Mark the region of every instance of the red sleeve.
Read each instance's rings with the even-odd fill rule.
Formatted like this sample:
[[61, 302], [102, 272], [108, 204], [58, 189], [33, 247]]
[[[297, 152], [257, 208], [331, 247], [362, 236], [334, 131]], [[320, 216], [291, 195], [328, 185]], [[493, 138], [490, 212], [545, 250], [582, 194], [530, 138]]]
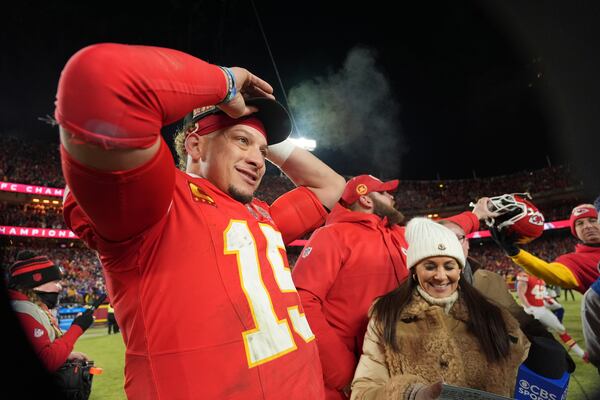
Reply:
[[568, 253], [560, 256], [553, 262], [560, 263], [570, 270], [578, 283], [578, 287], [577, 290], [583, 293], [599, 278], [599, 258], [592, 255], [575, 252], [576, 253]]
[[[90, 230], [85, 231], [87, 225], [81, 225], [83, 219], [91, 222], [93, 231], [98, 233], [104, 239], [117, 242], [126, 240], [138, 234], [160, 220], [167, 212], [172, 199], [175, 183], [175, 166], [166, 142], [162, 141], [159, 151], [149, 162], [135, 169], [127, 171], [100, 171], [85, 166], [74, 160], [61, 145], [62, 169], [71, 194], [67, 196], [63, 212], [68, 226], [92, 247], [89, 236]], [[74, 201], [81, 210], [74, 208]], [[80, 219], [73, 218], [78, 212]]]
[[327, 321], [322, 309], [322, 303], [326, 298], [330, 289], [336, 280], [339, 271], [344, 262], [344, 257], [337, 244], [336, 237], [330, 233], [330, 229], [323, 228], [316, 231], [307, 243], [292, 272], [292, 276], [301, 300], [302, 305], [311, 328], [315, 334], [323, 370], [325, 384], [329, 387], [340, 390], [352, 381], [357, 362], [355, 356], [348, 349]]
[[73, 325], [62, 337], [58, 338], [53, 342], [50, 341], [46, 329], [34, 318], [28, 314], [17, 312], [16, 314], [21, 322], [24, 331], [33, 347], [36, 354], [49, 371], [56, 371], [67, 359], [73, 348], [76, 341], [83, 333], [82, 329], [78, 325]]
[[453, 222], [461, 227], [467, 235], [478, 230], [480, 225], [477, 216], [473, 212], [467, 211], [457, 215], [446, 218], [444, 220]]
[[277, 227], [282, 234], [283, 240], [286, 245], [297, 239], [301, 238], [307, 233], [317, 228], [323, 224], [327, 215], [326, 211], [315, 194], [305, 187], [298, 187], [286, 193], [278, 198], [270, 207], [270, 213]]
[[57, 91], [55, 117], [59, 124], [72, 134], [86, 142], [92, 142], [107, 149], [114, 148], [147, 148], [154, 144], [163, 126], [173, 123], [195, 108], [219, 103], [226, 96], [227, 86], [226, 79], [221, 69], [185, 53], [165, 48], [104, 43], [84, 48], [71, 57], [61, 73]]

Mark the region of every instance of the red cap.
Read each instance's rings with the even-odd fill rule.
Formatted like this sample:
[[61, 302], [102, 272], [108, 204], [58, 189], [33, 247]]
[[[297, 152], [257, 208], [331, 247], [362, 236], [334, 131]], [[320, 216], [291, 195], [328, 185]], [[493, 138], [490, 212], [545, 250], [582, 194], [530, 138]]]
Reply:
[[348, 205], [352, 204], [358, 200], [360, 196], [373, 192], [391, 192], [397, 189], [399, 183], [398, 179], [384, 182], [370, 175], [359, 175], [349, 180], [346, 185], [343, 193], [341, 199]]
[[577, 206], [572, 210], [569, 222], [570, 222], [570, 226], [572, 234], [576, 237], [578, 237], [575, 228], [575, 222], [582, 218], [598, 218], [598, 213], [594, 206], [590, 204], [582, 204]]

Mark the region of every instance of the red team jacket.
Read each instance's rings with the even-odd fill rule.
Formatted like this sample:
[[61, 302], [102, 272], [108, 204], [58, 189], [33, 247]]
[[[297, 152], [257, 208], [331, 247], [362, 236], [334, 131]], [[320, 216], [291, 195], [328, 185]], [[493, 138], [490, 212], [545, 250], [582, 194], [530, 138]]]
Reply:
[[[351, 381], [362, 350], [362, 345], [368, 322], [368, 311], [374, 300], [399, 286], [407, 278], [405, 228], [397, 225], [386, 227], [386, 221], [375, 215], [351, 211], [337, 204], [327, 219], [327, 225], [315, 231], [306, 245], [293, 270], [293, 277], [310, 325], [317, 337], [325, 382], [327, 399], [344, 399], [341, 389]], [[479, 228], [479, 222], [473, 213], [467, 212], [448, 219], [463, 227], [467, 234]]]
[[[71, 191], [66, 195], [64, 210], [65, 221], [90, 247], [98, 251], [105, 272], [107, 287], [126, 344], [125, 389], [128, 399], [320, 399], [324, 397], [322, 374], [314, 335], [309, 327], [292, 281], [284, 244], [323, 224], [326, 212], [314, 194], [304, 187], [285, 194], [271, 206], [257, 200], [248, 205], [237, 202], [206, 180], [186, 174], [176, 168], [167, 144], [163, 140], [156, 156], [141, 167], [128, 171], [101, 172], [81, 165], [61, 147], [64, 176]], [[193, 108], [217, 103], [224, 96], [226, 84], [221, 70], [182, 53], [166, 49], [106, 44], [85, 49], [72, 58], [61, 76], [55, 115], [61, 126], [77, 137], [108, 147], [114, 144], [144, 146], [155, 141], [162, 127], [183, 116]], [[111, 132], [96, 136], [97, 131]]]

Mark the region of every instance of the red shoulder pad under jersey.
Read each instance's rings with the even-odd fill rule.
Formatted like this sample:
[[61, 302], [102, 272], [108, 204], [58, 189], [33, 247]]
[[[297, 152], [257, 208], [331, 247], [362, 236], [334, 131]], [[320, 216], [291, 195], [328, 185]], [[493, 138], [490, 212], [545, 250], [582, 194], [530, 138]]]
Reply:
[[93, 143], [107, 149], [116, 148], [147, 148], [155, 143], [162, 127], [178, 120], [191, 110], [197, 107], [216, 104], [224, 98], [227, 90], [226, 78], [220, 68], [185, 53], [170, 49], [146, 46], [137, 46], [109, 43], [103, 43], [84, 48], [71, 57], [62, 71], [58, 86], [55, 117], [59, 124], [84, 143]]
[[460, 226], [467, 235], [478, 230], [480, 225], [477, 217], [473, 212], [467, 211], [444, 219], [443, 220], [452, 222]]
[[285, 244], [287, 245], [293, 241], [302, 237], [307, 233], [321, 226], [325, 221], [327, 213], [320, 201], [314, 193], [305, 187], [298, 187], [284, 194], [274, 201], [270, 208], [270, 213], [277, 227], [281, 233]]

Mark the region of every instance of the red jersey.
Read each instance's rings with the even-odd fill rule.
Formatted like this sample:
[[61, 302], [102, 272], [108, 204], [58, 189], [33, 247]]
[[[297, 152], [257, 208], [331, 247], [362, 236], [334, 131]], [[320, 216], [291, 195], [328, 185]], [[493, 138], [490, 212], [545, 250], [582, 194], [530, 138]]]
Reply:
[[[105, 272], [108, 291], [126, 342], [125, 390], [129, 399], [183, 398], [230, 399], [319, 399], [324, 396], [322, 374], [314, 335], [309, 327], [292, 280], [282, 235], [290, 240], [323, 223], [325, 212], [314, 194], [305, 188], [298, 188], [276, 201], [278, 209], [302, 210], [303, 218], [282, 220], [266, 203], [256, 200], [246, 205], [236, 201], [203, 178], [188, 175], [176, 169], [165, 142], [155, 159], [140, 168], [122, 173], [102, 173], [80, 165], [63, 150], [63, 164], [72, 185], [85, 189], [85, 183], [78, 179], [92, 179], [94, 186], [109, 182], [114, 191], [121, 194], [123, 204], [136, 196], [136, 189], [145, 182], [158, 190], [169, 186], [168, 182], [155, 181], [152, 169], [168, 169], [175, 176], [169, 209], [159, 220], [137, 236], [122, 242], [105, 241], [94, 229], [94, 225], [72, 196], [68, 194], [65, 206], [65, 219], [74, 231], [99, 253]], [[97, 186], [95, 194], [102, 202], [103, 188]], [[129, 222], [124, 217], [120, 229], [127, 230]], [[107, 207], [107, 214], [115, 207]], [[294, 194], [293, 202], [287, 198]]]
[[537, 307], [544, 307], [544, 297], [546, 296], [546, 292], [545, 281], [533, 275], [531, 275], [524, 273], [518, 274], [517, 281], [524, 282], [527, 286], [525, 294], [525, 297], [530, 306]]
[[555, 261], [564, 265], [572, 271], [576, 278], [579, 284], [578, 291], [585, 293], [589, 288], [600, 276], [600, 247], [581, 244], [577, 244], [575, 248], [575, 252], [569, 253], [558, 257]]

